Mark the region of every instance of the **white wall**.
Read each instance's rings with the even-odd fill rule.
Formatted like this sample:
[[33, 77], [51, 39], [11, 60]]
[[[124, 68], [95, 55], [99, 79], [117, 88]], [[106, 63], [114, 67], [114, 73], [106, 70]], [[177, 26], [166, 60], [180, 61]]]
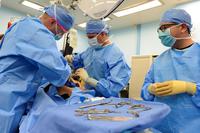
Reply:
[[0, 9], [0, 34], [2, 34], [6, 31], [8, 22], [9, 22], [10, 18], [15, 17], [23, 17], [26, 15], [24, 14], [11, 9], [4, 7], [1, 6]]
[[137, 32], [136, 27], [129, 27], [127, 28], [126, 28], [118, 30], [111, 31], [110, 35], [110, 39], [113, 40], [111, 41], [116, 43], [116, 44], [121, 50], [124, 54], [128, 64], [129, 64], [130, 67], [131, 65], [131, 59], [132, 55], [135, 55], [136, 54], [137, 38]]
[[157, 55], [161, 53], [167, 49], [167, 47], [163, 46], [160, 41], [158, 37], [157, 30], [157, 29], [159, 26], [159, 22], [157, 22], [159, 21], [155, 22], [144, 24], [141, 25], [141, 34], [140, 43], [141, 41], [140, 46], [140, 55]]
[[79, 52], [77, 53], [82, 52], [88, 48], [90, 46], [88, 44], [86, 35], [84, 31], [78, 30], [78, 41], [77, 48], [73, 50], [75, 51], [73, 52]]
[[178, 6], [177, 8], [184, 9], [191, 15], [193, 24], [192, 33], [193, 39], [196, 41], [200, 42], [200, 19], [199, 14], [200, 8], [199, 10], [200, 6], [200, 1], [193, 1], [195, 2], [191, 2], [191, 3]]

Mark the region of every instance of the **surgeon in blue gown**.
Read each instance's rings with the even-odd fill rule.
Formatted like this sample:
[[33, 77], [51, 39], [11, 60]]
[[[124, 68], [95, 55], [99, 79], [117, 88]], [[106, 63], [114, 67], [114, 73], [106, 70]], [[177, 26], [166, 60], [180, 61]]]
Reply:
[[88, 42], [90, 46], [87, 50], [73, 57], [72, 56], [68, 56], [66, 57], [68, 61], [72, 63], [74, 69], [78, 69], [75, 74], [76, 74], [81, 77], [86, 84], [85, 88], [88, 89], [94, 89], [96, 93], [96, 96], [105, 97], [118, 97], [119, 92], [126, 86], [130, 78], [131, 71], [124, 58], [123, 54], [117, 46], [109, 40], [109, 28], [107, 24], [103, 21], [101, 20], [89, 20], [91, 21], [87, 22], [86, 29], [87, 36], [88, 38]]
[[45, 13], [40, 16], [40, 18], [27, 17], [14, 24], [7, 30], [1, 43], [0, 44], [0, 133], [15, 133], [18, 129], [19, 123], [27, 105], [27, 102], [35, 95], [38, 88], [41, 82], [41, 79], [44, 78], [48, 80], [52, 85], [59, 87], [63, 86], [66, 82], [71, 72], [71, 70], [64, 58], [58, 50], [57, 48], [55, 39], [58, 40], [72, 27], [74, 22], [73, 18], [70, 14], [64, 7], [57, 5], [52, 5], [44, 9]]
[[142, 91], [142, 99], [150, 101], [155, 101], [165, 103], [171, 107], [171, 112], [166, 119], [161, 122], [156, 128], [165, 133], [198, 133], [200, 129], [200, 44], [192, 40], [190, 34], [192, 26], [191, 17], [185, 10], [179, 9], [171, 9], [166, 11], [162, 17], [160, 23], [160, 27], [158, 28], [158, 32], [159, 38], [164, 46], [170, 47], [170, 48], [157, 57], [146, 76], [143, 86]]

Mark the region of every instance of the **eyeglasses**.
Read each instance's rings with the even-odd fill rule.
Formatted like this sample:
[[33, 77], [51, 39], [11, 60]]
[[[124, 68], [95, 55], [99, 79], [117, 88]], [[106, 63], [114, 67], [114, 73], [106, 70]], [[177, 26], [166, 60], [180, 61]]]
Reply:
[[174, 23], [171, 23], [173, 24], [164, 24], [160, 26], [157, 30], [157, 32], [160, 30], [163, 32], [167, 29], [178, 24]]
[[97, 37], [98, 34], [92, 33], [94, 34], [87, 34], [87, 38], [91, 39]]

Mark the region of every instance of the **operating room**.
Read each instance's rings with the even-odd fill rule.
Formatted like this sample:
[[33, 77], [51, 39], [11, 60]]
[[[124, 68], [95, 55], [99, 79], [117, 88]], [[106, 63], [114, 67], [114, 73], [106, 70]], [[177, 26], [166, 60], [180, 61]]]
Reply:
[[199, 133], [200, 127], [200, 19], [199, 15], [200, 0], [165, 0], [0, 0], [0, 133], [114, 133]]

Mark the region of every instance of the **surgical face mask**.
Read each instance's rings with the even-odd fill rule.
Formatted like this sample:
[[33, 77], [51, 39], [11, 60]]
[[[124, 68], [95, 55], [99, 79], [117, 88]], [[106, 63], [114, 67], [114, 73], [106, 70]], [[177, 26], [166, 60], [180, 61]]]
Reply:
[[54, 35], [54, 39], [56, 40], [60, 40], [61, 39], [63, 35], [59, 34], [55, 34], [57, 35]]
[[[180, 38], [173, 37], [171, 34], [171, 29], [173, 27], [171, 27], [169, 28], [168, 28], [165, 30], [164, 31], [158, 30], [159, 38], [164, 46], [168, 47], [172, 47], [175, 43], [177, 40], [187, 39], [191, 38], [191, 36]], [[177, 24], [176, 26], [178, 26]]]
[[97, 48], [102, 48], [103, 43], [107, 40], [103, 40], [105, 41], [101, 43], [99, 43], [97, 37], [104, 31], [106, 30], [104, 29], [108, 29], [108, 27], [106, 24], [103, 29], [102, 29], [100, 33], [99, 33], [94, 37], [90, 39], [89, 37], [88, 40], [88, 44], [91, 46], [95, 46]]
[[96, 46], [98, 44], [97, 35], [96, 37], [89, 39], [88, 37], [88, 44], [91, 46]]
[[54, 36], [55, 41], [56, 40], [60, 40], [62, 37], [64, 33], [58, 32], [58, 28], [56, 24], [55, 28], [56, 26], [55, 32], [56, 30], [56, 34]]
[[101, 48], [102, 46], [102, 44], [98, 42], [97, 36], [99, 35], [98, 33], [98, 35], [90, 39], [88, 39], [88, 43], [90, 46], [94, 46], [98, 48]]
[[170, 28], [169, 28], [164, 31], [158, 30], [159, 38], [164, 46], [169, 47], [171, 47], [175, 44], [176, 40], [173, 36], [171, 36], [170, 32]]
[[[55, 41], [56, 40], [60, 40], [62, 38], [63, 34], [64, 33], [60, 33], [58, 30], [58, 25], [57, 22], [55, 27], [56, 29], [55, 28], [56, 34], [54, 36]], [[54, 11], [55, 21], [57, 17], [56, 16], [56, 4], [54, 7]]]

